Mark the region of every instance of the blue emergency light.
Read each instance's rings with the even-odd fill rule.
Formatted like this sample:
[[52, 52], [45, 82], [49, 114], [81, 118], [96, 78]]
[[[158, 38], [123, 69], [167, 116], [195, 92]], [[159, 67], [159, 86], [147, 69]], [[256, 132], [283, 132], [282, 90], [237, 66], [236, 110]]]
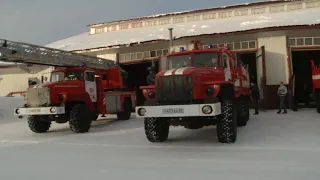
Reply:
[[87, 66], [85, 62], [83, 62], [81, 67], [85, 68]]
[[211, 48], [209, 49], [213, 48], [213, 45], [212, 44], [209, 44], [208, 48]]
[[180, 47], [180, 51], [184, 51], [184, 47]]

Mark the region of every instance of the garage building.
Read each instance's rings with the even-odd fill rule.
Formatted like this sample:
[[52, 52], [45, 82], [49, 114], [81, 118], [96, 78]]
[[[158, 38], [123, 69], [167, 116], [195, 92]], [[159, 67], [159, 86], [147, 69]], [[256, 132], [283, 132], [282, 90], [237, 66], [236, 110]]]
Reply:
[[[310, 0], [282, 1], [266, 1], [229, 6], [156, 15], [88, 25], [89, 31], [48, 45], [49, 47], [97, 56], [102, 58], [111, 59], [120, 63], [129, 74], [129, 78], [132, 86], [146, 85], [147, 68], [153, 63], [158, 66], [159, 58], [169, 53], [169, 35], [168, 28], [173, 28], [174, 41], [172, 50], [178, 51], [182, 47], [187, 50], [192, 48], [191, 40], [202, 40], [205, 49], [211, 44], [216, 47], [226, 46], [231, 49], [237, 51], [238, 56], [249, 68], [250, 74], [254, 76], [260, 88], [264, 108], [273, 109], [278, 107], [278, 100], [276, 96], [277, 87], [281, 81], [290, 87], [290, 92], [294, 92], [298, 102], [307, 104], [306, 99], [311, 100], [308, 95], [312, 92], [310, 60], [320, 60], [320, 0]], [[294, 81], [296, 88], [291, 88]], [[292, 74], [296, 74], [293, 81]]]

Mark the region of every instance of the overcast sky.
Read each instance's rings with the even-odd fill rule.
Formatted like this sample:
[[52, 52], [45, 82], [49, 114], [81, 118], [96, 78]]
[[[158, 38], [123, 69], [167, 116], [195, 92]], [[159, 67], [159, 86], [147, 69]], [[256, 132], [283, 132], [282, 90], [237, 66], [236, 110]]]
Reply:
[[86, 25], [96, 23], [130, 18], [134, 17], [188, 10], [236, 4], [257, 1], [255, 0], [171, 0], [0, 0], [0, 38], [31, 43], [36, 44], [43, 45], [88, 31]]

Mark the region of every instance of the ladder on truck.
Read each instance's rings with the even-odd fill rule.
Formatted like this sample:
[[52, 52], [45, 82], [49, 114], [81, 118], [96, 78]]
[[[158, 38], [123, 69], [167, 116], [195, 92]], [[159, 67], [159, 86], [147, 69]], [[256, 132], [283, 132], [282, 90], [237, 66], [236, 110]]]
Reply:
[[99, 69], [103, 69], [105, 70], [110, 68], [117, 67], [116, 62], [112, 60], [94, 57], [92, 56], [75, 53], [57, 49], [41, 46], [20, 42], [16, 42], [3, 39], [0, 39], [0, 61], [7, 62], [19, 63], [32, 64], [44, 65], [60, 67], [70, 67], [85, 66], [89, 68]]

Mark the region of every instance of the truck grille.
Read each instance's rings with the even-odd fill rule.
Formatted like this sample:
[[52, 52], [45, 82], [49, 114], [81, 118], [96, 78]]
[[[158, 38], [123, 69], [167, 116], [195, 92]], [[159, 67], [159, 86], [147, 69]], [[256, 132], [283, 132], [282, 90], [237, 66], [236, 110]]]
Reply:
[[51, 104], [50, 103], [50, 92], [49, 88], [43, 87], [39, 87], [41, 88], [29, 88], [26, 93], [26, 104], [31, 107], [37, 107], [47, 105]]
[[193, 85], [192, 76], [190, 75], [171, 75], [173, 76], [168, 76], [158, 77], [156, 84], [156, 93], [157, 101], [176, 103], [190, 101], [193, 99], [193, 93], [192, 95]]

